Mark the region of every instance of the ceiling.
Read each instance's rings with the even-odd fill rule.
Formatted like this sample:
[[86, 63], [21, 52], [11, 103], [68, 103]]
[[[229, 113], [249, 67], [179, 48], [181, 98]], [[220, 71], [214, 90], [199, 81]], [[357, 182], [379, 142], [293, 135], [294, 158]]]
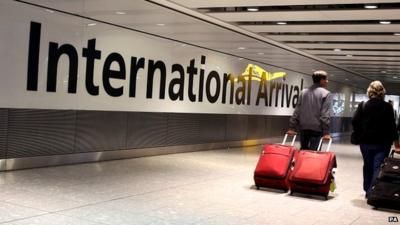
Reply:
[[[396, 86], [400, 83], [400, 1], [372, 0], [284, 0], [204, 0], [200, 1], [194, 0], [173, 0], [174, 2], [257, 34], [295, 48], [360, 74], [372, 80], [378, 79]], [[369, 9], [364, 7], [372, 4], [378, 8]], [[390, 21], [390, 24], [381, 24], [380, 21]], [[277, 24], [282, 21], [286, 24]]]

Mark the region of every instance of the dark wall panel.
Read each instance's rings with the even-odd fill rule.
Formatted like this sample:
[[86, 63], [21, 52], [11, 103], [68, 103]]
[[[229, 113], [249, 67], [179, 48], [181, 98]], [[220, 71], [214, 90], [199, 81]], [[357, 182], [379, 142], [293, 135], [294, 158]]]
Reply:
[[0, 159], [4, 159], [6, 155], [6, 147], [7, 131], [8, 123], [7, 125], [8, 115], [8, 109], [0, 109]]
[[126, 149], [127, 119], [127, 112], [118, 112], [96, 111], [77, 111], [76, 132], [76, 139], [75, 152], [83, 152], [100, 151], [115, 150]]
[[24, 109], [10, 109], [8, 116], [8, 142], [7, 158], [29, 157], [33, 156], [54, 155], [72, 153], [73, 149], [75, 125], [75, 118], [76, 114], [74, 111], [64, 110], [46, 110]]
[[342, 118], [336, 117], [332, 117], [331, 119], [331, 123], [330, 132], [341, 132], [342, 128], [343, 130], [342, 123]]
[[168, 116], [168, 125], [167, 138], [166, 142], [168, 146], [179, 145], [194, 144], [198, 144], [202, 142], [199, 140], [200, 132], [200, 121], [201, 115], [197, 114], [191, 114], [169, 113]]
[[226, 133], [226, 141], [246, 140], [247, 136], [248, 116], [246, 115], [227, 115], [226, 118], [227, 118]]
[[[287, 130], [288, 129], [290, 116], [267, 116], [266, 119], [267, 132], [267, 136], [280, 136], [284, 134]], [[331, 120], [331, 125], [330, 132], [334, 133], [339, 132], [347, 132], [351, 131], [352, 128], [351, 123], [351, 118], [347, 117], [332, 117]]]
[[128, 115], [127, 140], [127, 149], [138, 148], [151, 147], [164, 146], [166, 145], [167, 127], [167, 114], [161, 113], [141, 113], [129, 112]]
[[226, 117], [225, 115], [213, 114], [202, 114], [200, 120], [200, 140], [198, 140], [202, 143], [222, 142], [225, 140], [226, 124]]
[[266, 135], [269, 137], [277, 136], [281, 136], [283, 137], [288, 128], [290, 116], [268, 116], [266, 120], [266, 125], [267, 131]]
[[257, 139], [264, 138], [266, 137], [265, 116], [261, 116], [255, 115], [253, 116], [248, 116], [248, 124], [247, 139]]
[[341, 132], [348, 132], [352, 131], [352, 125], [351, 120], [352, 122], [352, 118], [346, 117], [344, 118], [342, 118], [341, 120], [342, 124], [341, 125], [342, 129], [341, 127]]
[[[85, 152], [121, 150], [127, 149], [196, 144], [225, 142], [281, 136], [287, 131], [290, 116], [235, 115], [213, 114], [127, 112], [99, 111], [48, 110], [28, 109], [0, 109], [0, 158], [12, 158], [55, 155]], [[351, 118], [344, 118], [332, 117], [332, 132], [347, 132], [351, 130]]]

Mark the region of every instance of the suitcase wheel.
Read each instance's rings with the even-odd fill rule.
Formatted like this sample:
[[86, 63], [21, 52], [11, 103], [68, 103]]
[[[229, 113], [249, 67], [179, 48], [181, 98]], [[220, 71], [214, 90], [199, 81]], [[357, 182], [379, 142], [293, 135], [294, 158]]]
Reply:
[[293, 189], [292, 191], [291, 189], [289, 194], [292, 196], [294, 192]]
[[257, 190], [261, 189], [260, 188], [260, 187], [256, 185]]

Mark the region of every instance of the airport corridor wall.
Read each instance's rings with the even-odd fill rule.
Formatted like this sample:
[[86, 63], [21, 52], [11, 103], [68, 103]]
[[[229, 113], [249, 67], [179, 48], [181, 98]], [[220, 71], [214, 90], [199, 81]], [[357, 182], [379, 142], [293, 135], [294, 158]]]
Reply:
[[[331, 133], [349, 133], [351, 116], [357, 103], [354, 96], [361, 91], [354, 86], [341, 83], [343, 77], [347, 77], [349, 72], [293, 50], [289, 50], [279, 44], [272, 44], [255, 34], [242, 32], [209, 18], [196, 17], [149, 1], [97, 0], [96, 4], [88, 0], [63, 1], [25, 0], [0, 0], [0, 27], [3, 32], [0, 41], [0, 49], [3, 54], [0, 66], [0, 171], [47, 166], [127, 158], [232, 147], [247, 146], [279, 141], [288, 127], [288, 121], [299, 99], [301, 90], [312, 85], [311, 74], [317, 69], [326, 70], [335, 81], [330, 81], [329, 86], [334, 101]], [[124, 8], [127, 15], [123, 16], [115, 13]]]
[[[28, 157], [60, 155], [67, 154], [135, 149], [171, 146], [190, 145], [224, 142], [226, 146], [235, 141], [262, 139], [281, 136], [287, 129], [289, 116], [236, 115], [210, 114], [160, 113], [131, 112], [93, 111], [61, 110], [24, 109], [0, 109], [0, 153], [1, 159], [8, 159]], [[333, 117], [331, 132], [337, 133], [348, 132], [350, 128], [350, 118]]]

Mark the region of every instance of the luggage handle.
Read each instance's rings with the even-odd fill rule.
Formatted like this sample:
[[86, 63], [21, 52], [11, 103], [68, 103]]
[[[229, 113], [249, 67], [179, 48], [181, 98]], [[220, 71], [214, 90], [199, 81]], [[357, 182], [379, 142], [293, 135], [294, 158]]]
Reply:
[[[287, 137], [290, 135], [286, 133], [282, 142], [282, 145], [285, 145], [287, 138]], [[297, 135], [295, 134], [290, 136], [293, 136], [292, 143], [291, 141], [291, 146], [294, 146], [294, 143], [296, 139]]]
[[[325, 139], [321, 138], [318, 146], [317, 151], [321, 151], [322, 144], [324, 140]], [[329, 138], [328, 146], [327, 147], [326, 152], [329, 152], [330, 150], [331, 145], [332, 141], [332, 138]]]

